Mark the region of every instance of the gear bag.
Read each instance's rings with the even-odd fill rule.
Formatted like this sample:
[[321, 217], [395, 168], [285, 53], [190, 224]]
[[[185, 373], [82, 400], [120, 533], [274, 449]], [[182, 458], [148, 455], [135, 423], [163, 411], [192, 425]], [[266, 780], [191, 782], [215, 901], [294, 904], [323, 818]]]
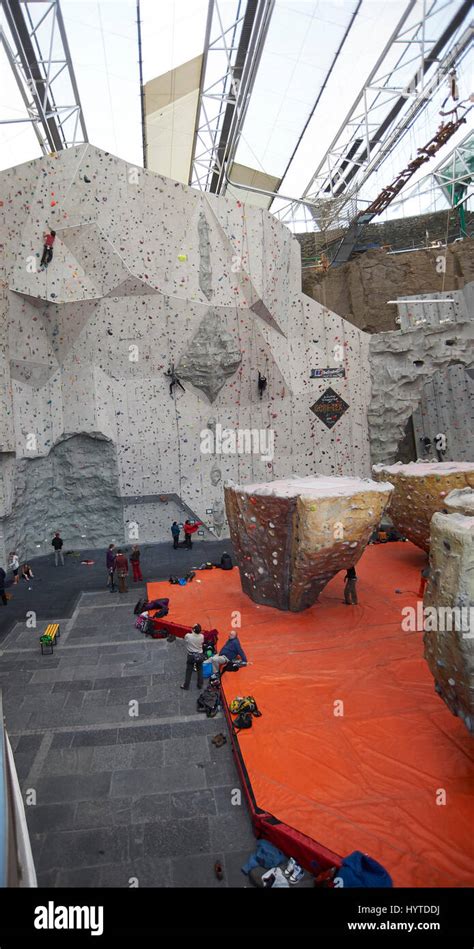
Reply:
[[219, 692], [213, 689], [207, 689], [201, 693], [197, 700], [197, 711], [205, 713], [207, 717], [211, 718], [216, 716], [219, 708]]

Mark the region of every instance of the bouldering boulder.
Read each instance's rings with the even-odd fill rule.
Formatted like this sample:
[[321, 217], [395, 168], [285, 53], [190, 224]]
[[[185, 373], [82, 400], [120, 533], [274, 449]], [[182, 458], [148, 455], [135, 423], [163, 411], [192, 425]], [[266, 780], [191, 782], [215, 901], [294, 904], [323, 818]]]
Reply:
[[226, 511], [234, 550], [241, 577], [242, 589], [254, 602], [296, 612], [306, 609], [316, 601], [322, 589], [338, 572], [355, 564], [362, 554], [387, 505], [392, 489], [391, 485], [358, 478], [314, 476], [242, 486], [227, 484], [225, 488]]
[[375, 481], [390, 482], [394, 487], [388, 513], [398, 531], [410, 541], [427, 552], [429, 551], [430, 523], [434, 513], [442, 511], [448, 494], [455, 489], [474, 488], [474, 464], [462, 462], [414, 462], [407, 464], [377, 465], [372, 468]]
[[431, 523], [430, 558], [430, 575], [424, 597], [424, 650], [425, 658], [435, 681], [435, 688], [453, 713], [462, 719], [470, 732], [474, 731], [474, 490], [452, 491], [445, 500], [446, 508], [453, 513], [434, 513]]

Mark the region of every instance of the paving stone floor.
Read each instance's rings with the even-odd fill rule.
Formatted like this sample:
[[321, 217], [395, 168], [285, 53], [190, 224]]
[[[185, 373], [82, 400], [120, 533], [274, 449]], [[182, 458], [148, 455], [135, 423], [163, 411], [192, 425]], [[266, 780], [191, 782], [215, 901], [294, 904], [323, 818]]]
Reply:
[[[7, 728], [25, 801], [28, 789], [36, 792], [36, 803], [25, 807], [39, 886], [103, 886], [129, 887], [136, 878], [140, 887], [241, 887], [249, 884], [239, 869], [256, 846], [243, 796], [241, 806], [231, 804], [231, 791], [241, 787], [229, 743], [215, 750], [210, 737], [228, 729], [222, 713], [210, 720], [196, 713], [196, 684], [188, 693], [180, 690], [185, 664], [184, 643], [146, 639], [134, 629], [133, 606], [141, 589], [136, 587], [127, 594], [83, 593], [71, 618], [61, 621], [61, 638], [52, 656], [41, 656], [37, 631], [17, 623], [0, 645], [0, 682]], [[220, 883], [213, 875], [216, 859], [223, 864], [225, 879]], [[133, 702], [138, 702], [138, 717], [130, 717]]]

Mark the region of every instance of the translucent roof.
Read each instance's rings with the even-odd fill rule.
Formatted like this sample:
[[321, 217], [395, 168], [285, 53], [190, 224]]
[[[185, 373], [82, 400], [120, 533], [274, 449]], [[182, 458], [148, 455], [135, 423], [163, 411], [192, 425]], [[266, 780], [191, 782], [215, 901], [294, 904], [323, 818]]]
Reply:
[[[316, 169], [408, 4], [406, 0], [276, 0], [263, 51], [234, 161], [281, 179], [280, 192], [296, 198], [304, 194]], [[60, 0], [90, 141], [130, 162], [142, 164], [141, 117], [139, 87], [136, 0], [102, 0], [98, 3]], [[203, 52], [208, 6], [207, 0], [141, 0], [143, 73], [145, 83], [198, 56]], [[439, 120], [438, 112], [446, 90], [442, 88], [379, 169], [359, 191], [360, 207], [375, 197], [433, 135]], [[39, 156], [39, 145], [29, 124], [0, 125], [0, 167], [7, 167]], [[21, 118], [26, 112], [4, 55], [0, 47], [0, 111], [3, 118]], [[447, 207], [446, 199], [431, 182], [414, 197], [409, 188], [385, 214], [420, 213], [431, 208], [435, 199]], [[461, 5], [461, 0], [426, 0], [427, 10], [437, 1], [440, 11], [429, 23], [430, 36], [435, 40]], [[224, 27], [245, 11], [246, 0], [222, 0], [218, 5]], [[459, 67], [459, 82], [463, 94], [472, 92], [473, 53]], [[226, 56], [209, 56], [207, 82], [225, 74]], [[388, 75], [406, 47], [393, 47], [385, 65]], [[375, 93], [370, 93], [374, 124], [383, 110]], [[397, 76], [397, 85], [412, 78], [413, 67], [409, 65]], [[210, 119], [216, 118], [221, 102], [206, 100]], [[466, 135], [466, 126], [440, 155], [440, 160]], [[424, 3], [416, 0], [410, 22], [418, 20]], [[424, 165], [413, 181], [424, 180], [430, 167]], [[277, 213], [287, 202], [278, 198], [270, 209]], [[39, 19], [45, 5], [30, 4]], [[300, 205], [301, 214], [312, 228], [312, 220]], [[348, 145], [356, 130], [346, 130]], [[241, 24], [232, 38], [237, 45]]]

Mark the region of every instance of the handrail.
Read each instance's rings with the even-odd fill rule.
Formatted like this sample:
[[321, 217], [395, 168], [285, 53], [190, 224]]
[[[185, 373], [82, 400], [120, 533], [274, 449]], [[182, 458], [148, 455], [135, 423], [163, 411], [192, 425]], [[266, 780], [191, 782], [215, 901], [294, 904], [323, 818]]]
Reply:
[[0, 691], [0, 888], [6, 887], [8, 879], [8, 805], [7, 782], [7, 765], [6, 736], [4, 724], [2, 696]]
[[4, 723], [1, 690], [0, 692], [0, 888], [11, 887], [37, 887], [37, 881], [26, 820], [24, 806], [12, 751]]

